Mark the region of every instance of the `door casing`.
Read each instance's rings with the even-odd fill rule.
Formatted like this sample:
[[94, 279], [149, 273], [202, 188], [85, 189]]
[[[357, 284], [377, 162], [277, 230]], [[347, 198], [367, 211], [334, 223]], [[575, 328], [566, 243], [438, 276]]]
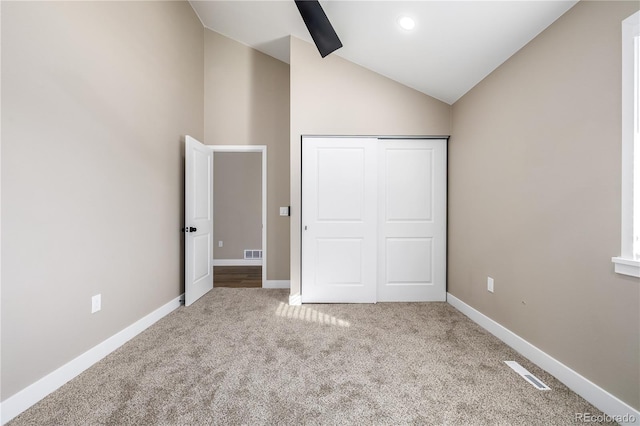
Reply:
[[[267, 261], [268, 257], [267, 248], [267, 145], [207, 145], [213, 152], [215, 157], [215, 152], [223, 152], [227, 153], [232, 152], [240, 153], [255, 152], [261, 153], [262, 163], [261, 189], [262, 197], [261, 217], [262, 223], [262, 234], [261, 238], [262, 242], [261, 247], [263, 255], [262, 262], [262, 285], [264, 288], [267, 281]], [[213, 202], [215, 206], [215, 193], [213, 196]]]

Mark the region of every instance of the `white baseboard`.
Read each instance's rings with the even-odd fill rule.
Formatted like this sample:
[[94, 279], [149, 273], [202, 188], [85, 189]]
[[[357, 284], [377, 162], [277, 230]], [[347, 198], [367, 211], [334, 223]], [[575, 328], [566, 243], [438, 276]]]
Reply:
[[289, 289], [290, 287], [290, 280], [268, 280], [264, 282], [263, 288], [276, 289]]
[[213, 266], [262, 266], [262, 259], [213, 259]]
[[537, 365], [558, 379], [568, 387], [614, 420], [620, 424], [631, 425], [640, 425], [640, 412], [565, 365], [544, 352], [495, 321], [475, 309], [449, 293], [447, 293], [447, 302], [485, 329]]
[[289, 296], [289, 305], [293, 306], [297, 306], [302, 304], [301, 301], [301, 296], [298, 292], [297, 294]]
[[1, 415], [0, 420], [3, 425], [8, 422], [27, 409], [32, 406], [93, 365], [162, 318], [179, 307], [184, 296], [184, 294], [174, 299], [92, 348], [51, 373], [5, 400], [0, 405]]

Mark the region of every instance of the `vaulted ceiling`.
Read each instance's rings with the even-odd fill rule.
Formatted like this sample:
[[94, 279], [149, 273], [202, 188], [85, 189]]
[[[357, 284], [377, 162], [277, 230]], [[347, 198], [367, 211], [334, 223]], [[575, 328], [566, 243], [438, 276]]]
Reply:
[[[321, 4], [345, 47], [332, 53], [445, 102], [452, 104], [495, 69], [573, 6], [578, 0], [513, 1], [390, 1], [322, 0]], [[293, 0], [229, 1], [192, 1], [191, 4], [204, 26], [285, 62], [289, 62], [289, 35], [312, 42]], [[408, 31], [401, 28], [397, 19], [409, 15], [415, 22], [415, 29]]]

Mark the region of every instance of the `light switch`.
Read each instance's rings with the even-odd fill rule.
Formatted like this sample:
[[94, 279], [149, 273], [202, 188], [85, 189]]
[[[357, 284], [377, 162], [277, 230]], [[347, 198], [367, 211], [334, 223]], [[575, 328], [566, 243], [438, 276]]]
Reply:
[[97, 294], [97, 295], [92, 296], [92, 301], [91, 299], [92, 304], [91, 313], [95, 313], [101, 310], [101, 294]]
[[290, 214], [290, 207], [286, 206], [288, 207], [280, 207], [280, 216], [289, 216]]

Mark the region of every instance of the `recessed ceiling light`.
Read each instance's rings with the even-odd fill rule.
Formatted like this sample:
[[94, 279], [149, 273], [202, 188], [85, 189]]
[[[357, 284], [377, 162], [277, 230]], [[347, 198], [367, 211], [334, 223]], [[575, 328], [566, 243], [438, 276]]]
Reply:
[[415, 26], [415, 21], [411, 18], [407, 16], [403, 16], [398, 19], [399, 26], [400, 25], [403, 29], [408, 30], [412, 30]]

